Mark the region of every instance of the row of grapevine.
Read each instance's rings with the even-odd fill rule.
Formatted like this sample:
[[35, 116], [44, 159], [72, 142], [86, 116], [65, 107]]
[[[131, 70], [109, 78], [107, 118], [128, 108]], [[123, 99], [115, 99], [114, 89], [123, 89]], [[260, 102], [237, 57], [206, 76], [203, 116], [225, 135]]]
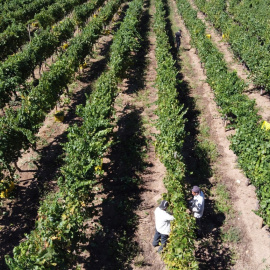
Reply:
[[156, 35], [156, 56], [158, 65], [156, 82], [158, 89], [158, 107], [157, 114], [159, 118], [157, 126], [161, 133], [157, 136], [156, 148], [161, 159], [167, 170], [167, 174], [165, 180], [165, 185], [168, 191], [167, 198], [173, 208], [174, 217], [176, 219], [172, 226], [172, 230], [164, 256], [164, 260], [169, 269], [198, 269], [198, 264], [195, 258], [195, 248], [194, 244], [195, 236], [194, 232], [195, 226], [194, 218], [186, 212], [187, 208], [185, 197], [185, 185], [184, 181], [186, 168], [181, 155], [184, 141], [186, 136], [185, 125], [185, 112], [183, 104], [179, 104], [177, 88], [177, 76], [178, 72], [175, 67], [173, 58], [170, 52], [169, 40], [166, 32], [166, 28], [164, 4], [162, 0], [155, 0], [156, 7], [155, 22], [154, 28]]
[[7, 264], [12, 269], [66, 269], [74, 264], [76, 258], [74, 253], [79, 251], [78, 243], [84, 239], [82, 237], [84, 229], [83, 223], [86, 218], [91, 219], [95, 213], [93, 202], [95, 194], [92, 189], [96, 182], [96, 166], [100, 165], [100, 160], [111, 143], [110, 140], [110, 135], [113, 129], [111, 122], [111, 117], [114, 109], [112, 105], [117, 93], [117, 80], [124, 70], [120, 67], [127, 66], [125, 61], [129, 59], [130, 52], [136, 50], [139, 42], [135, 41], [138, 36], [136, 28], [138, 25], [143, 4], [141, 0], [134, 0], [130, 5], [125, 18], [114, 38], [114, 40], [111, 50], [111, 58], [109, 66], [109, 71], [105, 72], [97, 81], [94, 92], [90, 97], [85, 107], [79, 106], [78, 113], [83, 119], [83, 123], [80, 127], [76, 125], [68, 129], [68, 141], [64, 146], [66, 153], [65, 164], [61, 170], [61, 176], [58, 180], [60, 191], [45, 200], [42, 204], [39, 210], [39, 217], [36, 223], [36, 229], [28, 236], [27, 240], [14, 249], [14, 258], [6, 257]]
[[[29, 39], [29, 33], [30, 29], [27, 26], [27, 24], [35, 27], [31, 30], [33, 31], [36, 38], [36, 32], [40, 32], [43, 33], [44, 29], [45, 29], [59, 21], [71, 11], [75, 7], [87, 1], [88, 0], [64, 0], [51, 5], [47, 10], [43, 10], [39, 13], [34, 16], [34, 18], [29, 21], [25, 24], [15, 22], [8, 26], [4, 32], [0, 34], [0, 49], [2, 52], [0, 58], [0, 60], [4, 60], [6, 58], [10, 55], [14, 53], [26, 43]], [[37, 31], [37, 27], [40, 29]], [[45, 31], [49, 32], [49, 29]]]
[[92, 15], [94, 8], [94, 7], [98, 7], [105, 2], [104, 0], [100, 1], [101, 0], [96, 0], [98, 1], [89, 2], [79, 6], [75, 7], [74, 11], [72, 15], [76, 25], [78, 25], [78, 27], [83, 28], [87, 22], [87, 19]]
[[262, 124], [255, 108], [255, 101], [248, 99], [246, 95], [242, 94], [245, 84], [237, 77], [236, 72], [229, 72], [225, 62], [223, 56], [213, 44], [210, 39], [206, 37], [205, 26], [197, 17], [197, 13], [190, 5], [187, 0], [177, 0], [178, 10], [182, 16], [188, 29], [189, 29], [193, 43], [197, 49], [200, 59], [205, 65], [207, 77], [207, 81], [214, 91], [216, 103], [220, 108], [220, 112], [230, 120], [230, 126], [236, 129], [235, 135], [230, 137], [231, 143], [231, 147], [238, 158], [238, 162], [246, 175], [251, 181], [256, 188], [257, 195], [261, 206], [259, 213], [264, 219], [267, 224], [270, 224], [270, 177], [269, 173], [270, 165], [270, 133], [260, 127]]
[[240, 2], [233, 0], [228, 1], [227, 9], [228, 13], [232, 16], [233, 20], [239, 23], [247, 29], [253, 35], [258, 38], [262, 45], [270, 46], [270, 40], [269, 33], [270, 27], [268, 23], [268, 16], [270, 12], [269, 2], [265, 1], [257, 1], [255, 4], [253, 0], [245, 0]]
[[64, 20], [53, 29], [53, 31], [44, 31], [38, 35], [25, 47], [23, 51], [9, 57], [0, 67], [0, 91], [1, 95], [0, 100], [0, 107], [4, 108], [9, 101], [11, 100], [12, 96], [23, 91], [22, 85], [24, 84], [31, 74], [33, 74], [34, 70], [38, 65], [41, 67], [42, 63], [55, 52], [56, 49], [60, 46], [63, 41], [65, 41], [72, 36], [75, 29], [74, 23], [68, 18]]
[[23, 51], [9, 57], [0, 67], [0, 108], [3, 108], [10, 99], [14, 93], [23, 91], [21, 85], [25, 83], [26, 79], [33, 73], [35, 68], [39, 65], [40, 67], [45, 60], [52, 55], [61, 44], [63, 42], [72, 37], [75, 30], [75, 20], [80, 19], [81, 24], [83, 23], [80, 14], [81, 9], [86, 10], [88, 16], [82, 16], [85, 20], [94, 13], [95, 10], [103, 4], [104, 0], [97, 0], [80, 6], [74, 13], [74, 19], [67, 18], [62, 21], [51, 30], [43, 30], [40, 34], [35, 36], [29, 44], [25, 47]]
[[257, 86], [265, 88], [266, 91], [270, 92], [270, 65], [268, 60], [270, 56], [269, 47], [263, 44], [253, 32], [248, 30], [243, 26], [233, 20], [226, 12], [226, 4], [223, 0], [213, 1], [199, 0], [195, 1], [200, 10], [207, 14], [207, 18], [214, 24], [217, 29], [221, 31], [226, 39], [230, 44], [234, 54], [238, 57], [243, 61], [250, 71], [254, 82]]
[[17, 24], [13, 24], [9, 25], [5, 31], [1, 33], [0, 34], [0, 46], [1, 52], [0, 61], [4, 60], [7, 56], [17, 51], [22, 45], [28, 41], [29, 41], [29, 37], [27, 29], [27, 27], [21, 23]]
[[14, 11], [18, 9], [26, 7], [24, 6], [28, 4], [33, 1], [29, 0], [13, 0], [9, 1], [5, 0], [1, 0], [0, 3], [2, 4], [2, 8], [1, 12], [4, 13], [5, 11], [5, 13], [10, 11]]
[[15, 110], [6, 108], [5, 113], [5, 117], [0, 118], [0, 155], [1, 179], [6, 179], [6, 181], [1, 182], [0, 187], [1, 191], [6, 188], [10, 181], [14, 172], [11, 163], [16, 161], [21, 154], [21, 150], [27, 148], [35, 143], [35, 138], [34, 134], [38, 131], [39, 125], [44, 121], [46, 113], [53, 109], [63, 91], [72, 80], [81, 63], [82, 64], [85, 58], [89, 53], [96, 41], [101, 35], [102, 29], [113, 17], [122, 0], [110, 1], [100, 12], [98, 16], [92, 19], [90, 23], [84, 28], [81, 34], [72, 39], [70, 45], [67, 49], [50, 68], [50, 72], [44, 72], [39, 82], [38, 86], [28, 88], [23, 92], [24, 98], [21, 103], [21, 107]]
[[35, 15], [33, 19], [35, 25], [44, 29], [54, 24], [74, 9], [74, 7], [82, 4], [87, 1], [85, 0], [62, 0], [61, 2], [57, 2], [51, 6], [46, 10], [42, 10], [40, 13]]
[[15, 22], [17, 23], [22, 22], [26, 22], [31, 19], [33, 18], [36, 13], [40, 12], [40, 10], [49, 6], [58, 0], [35, 0], [30, 3], [24, 6], [24, 8], [20, 9], [16, 9], [15, 11], [9, 12], [3, 12], [1, 13], [0, 28], [0, 32], [4, 31], [11, 23]]

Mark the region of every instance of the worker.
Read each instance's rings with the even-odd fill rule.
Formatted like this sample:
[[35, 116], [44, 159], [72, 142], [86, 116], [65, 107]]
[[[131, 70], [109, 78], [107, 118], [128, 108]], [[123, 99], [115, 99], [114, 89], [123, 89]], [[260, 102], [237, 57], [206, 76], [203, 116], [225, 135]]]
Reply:
[[190, 210], [193, 214], [196, 220], [197, 229], [197, 233], [198, 237], [201, 237], [202, 235], [202, 228], [201, 221], [204, 211], [204, 195], [203, 193], [198, 186], [193, 186], [192, 191], [193, 199], [189, 202], [189, 206]]
[[180, 28], [175, 34], [175, 38], [176, 42], [177, 51], [179, 51], [180, 43], [181, 40], [179, 39], [182, 37], [182, 33]]
[[169, 205], [168, 201], [164, 200], [160, 203], [160, 205], [155, 210], [154, 215], [155, 213], [155, 225], [156, 231], [154, 237], [153, 243], [152, 243], [154, 247], [159, 246], [159, 242], [161, 242], [161, 244], [158, 250], [159, 254], [163, 249], [163, 247], [165, 247], [169, 236], [170, 230], [170, 221], [174, 220], [174, 216], [166, 212], [167, 209]]

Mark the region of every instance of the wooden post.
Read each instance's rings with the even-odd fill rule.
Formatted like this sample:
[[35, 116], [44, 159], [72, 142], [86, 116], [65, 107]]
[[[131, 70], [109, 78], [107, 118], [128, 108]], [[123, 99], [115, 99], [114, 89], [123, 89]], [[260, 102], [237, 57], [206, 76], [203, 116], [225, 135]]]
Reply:
[[30, 29], [30, 25], [29, 23], [27, 27], [29, 36], [30, 43], [31, 41], [31, 34]]

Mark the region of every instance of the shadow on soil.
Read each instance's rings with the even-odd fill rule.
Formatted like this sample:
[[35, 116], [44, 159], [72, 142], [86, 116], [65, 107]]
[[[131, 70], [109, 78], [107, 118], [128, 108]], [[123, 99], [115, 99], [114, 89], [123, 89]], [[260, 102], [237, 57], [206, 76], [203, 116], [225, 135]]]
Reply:
[[105, 269], [109, 270], [124, 269], [131, 269], [130, 264], [131, 259], [137, 254], [138, 247], [136, 242], [133, 240], [138, 221], [134, 211], [135, 211], [140, 203], [139, 191], [140, 178], [138, 173], [142, 171], [144, 167], [142, 149], [146, 144], [142, 129], [141, 116], [142, 111], [138, 110], [131, 106], [126, 106], [121, 117], [118, 122], [118, 130], [116, 136], [117, 142], [112, 148], [110, 154], [107, 156], [110, 160], [110, 164], [103, 169], [109, 174], [102, 180], [103, 188], [103, 192], [106, 196], [101, 205], [102, 216], [98, 219], [101, 227], [89, 240], [89, 245], [87, 249], [90, 253], [90, 257], [85, 264], [85, 269]]
[[[225, 214], [216, 211], [215, 202], [209, 198], [209, 192], [212, 186], [211, 182], [209, 180], [212, 175], [211, 160], [209, 156], [209, 149], [199, 142], [198, 138], [199, 132], [199, 118], [200, 112], [196, 107], [195, 99], [190, 94], [190, 87], [187, 81], [183, 80], [183, 75], [179, 74], [179, 80], [180, 82], [178, 86], [179, 98], [180, 103], [184, 103], [187, 110], [186, 116], [187, 120], [186, 125], [186, 130], [188, 135], [184, 143], [183, 152], [184, 161], [187, 168], [186, 183], [187, 181], [187, 190], [191, 190], [192, 185], [199, 185], [202, 189], [205, 195], [205, 206], [204, 215], [202, 219], [202, 231], [203, 237], [197, 241], [196, 245], [197, 247], [196, 256], [200, 269], [211, 270], [209, 269], [218, 270], [231, 269], [231, 263], [232, 255], [228, 247], [227, 249], [222, 241], [220, 228], [223, 224], [225, 219]], [[175, 47], [174, 34], [172, 31], [172, 25], [169, 19], [167, 19], [167, 29], [172, 50], [171, 51], [176, 62], [176, 67], [179, 71], [181, 68], [181, 61], [178, 56], [178, 53]], [[187, 191], [187, 203], [192, 197], [191, 192]], [[169, 15], [169, 8], [167, 11], [167, 15]]]
[[[36, 174], [30, 178], [20, 182], [13, 195], [15, 199], [11, 199], [6, 202], [7, 208], [0, 220], [0, 226], [3, 230], [0, 230], [0, 270], [7, 270], [8, 268], [5, 263], [4, 256], [7, 254], [12, 255], [13, 248], [19, 245], [20, 241], [25, 238], [25, 234], [29, 234], [34, 227], [40, 200], [45, 196], [47, 192], [56, 189], [56, 182], [58, 171], [62, 164], [62, 156], [63, 152], [61, 144], [66, 141], [67, 131], [55, 137], [50, 144], [42, 148], [37, 152], [41, 157], [37, 164]], [[90, 68], [86, 69], [83, 74], [78, 75], [80, 80], [88, 83], [93, 81], [105, 70], [108, 58], [108, 54], [111, 43], [110, 41], [102, 45], [101, 54], [106, 57], [92, 63]], [[70, 125], [76, 124], [80, 125], [81, 120], [75, 115], [76, 106], [80, 104], [85, 104], [86, 100], [86, 95], [89, 95], [92, 91], [91, 86], [89, 85], [83, 88], [82, 88], [72, 96], [72, 103], [69, 108], [69, 110], [65, 117], [64, 123], [68, 123]], [[21, 173], [28, 173], [34, 170], [26, 170]], [[53, 130], [51, 130], [52, 135], [53, 137]]]
[[[103, 188], [101, 195], [106, 197], [99, 206], [100, 210], [99, 225], [96, 229], [95, 233], [90, 236], [86, 249], [91, 255], [87, 258], [81, 257], [81, 261], [84, 265], [84, 269], [109, 270], [132, 269], [131, 264], [132, 259], [136, 256], [139, 250], [138, 245], [134, 239], [134, 234], [136, 230], [138, 222], [135, 211], [141, 203], [140, 198], [140, 173], [144, 170], [146, 165], [144, 161], [144, 150], [147, 146], [147, 141], [144, 132], [141, 115], [143, 110], [127, 103], [121, 110], [121, 114], [118, 119], [117, 126], [118, 127], [113, 139], [115, 143], [111, 148], [110, 152], [106, 157], [111, 161], [103, 166], [106, 175], [101, 181]], [[134, 56], [132, 60], [133, 64], [127, 75], [128, 80], [124, 82], [127, 88], [123, 91], [128, 94], [136, 94], [144, 85], [144, 73], [146, 65], [146, 56], [149, 46], [149, 42], [147, 36], [149, 29], [149, 12], [148, 14], [149, 1], [146, 1], [144, 5], [145, 10], [142, 15], [141, 25], [140, 26], [142, 35], [141, 44], [141, 49]]]

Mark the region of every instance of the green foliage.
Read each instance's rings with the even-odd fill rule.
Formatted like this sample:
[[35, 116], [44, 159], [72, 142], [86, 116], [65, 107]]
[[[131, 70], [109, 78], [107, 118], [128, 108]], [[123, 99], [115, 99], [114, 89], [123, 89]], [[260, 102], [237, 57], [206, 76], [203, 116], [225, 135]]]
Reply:
[[76, 6], [73, 13], [73, 17], [75, 21], [78, 26], [83, 27], [85, 24], [88, 17], [92, 15], [96, 8], [100, 6], [104, 3], [104, 0], [98, 0], [94, 1], [88, 2], [82, 5]]
[[[0, 67], [0, 107], [3, 108], [7, 102], [11, 99], [12, 95], [15, 91], [21, 92], [21, 86], [34, 71], [34, 69], [54, 53], [61, 44], [63, 42], [72, 36], [75, 30], [75, 23], [78, 19], [78, 12], [83, 9], [87, 11], [86, 16], [80, 18], [80, 23], [82, 23], [93, 13], [95, 9], [105, 1], [101, 0], [100, 1], [88, 3], [77, 7], [72, 19], [68, 18], [53, 26], [52, 30], [50, 29], [41, 30], [40, 34], [35, 34], [30, 43], [25, 46], [23, 51], [8, 57], [8, 58]], [[56, 20], [60, 20], [61, 16], [54, 15], [55, 19], [51, 22], [45, 17], [48, 16], [47, 10], [40, 13], [35, 17], [34, 21], [38, 20], [41, 25], [41, 17], [48, 25], [52, 25]], [[3, 47], [1, 47], [1, 35], [0, 38], [0, 48], [4, 51], [6, 47], [11, 52], [15, 51], [12, 49], [15, 45], [16, 48], [22, 44], [18, 45], [13, 39], [9, 40], [4, 39], [5, 35], [3, 36]], [[71, 4], [78, 5], [84, 0], [69, 0], [62, 2], [61, 6], [65, 15], [71, 8]], [[21, 34], [17, 33], [16, 36], [22, 42], [24, 35], [20, 39]], [[65, 10], [66, 5], [68, 5], [69, 9]], [[21, 25], [17, 25], [15, 31]], [[28, 40], [28, 35], [26, 32], [26, 37]], [[23, 29], [27, 30], [23, 25]], [[10, 29], [13, 33], [14, 29]]]
[[0, 19], [0, 30], [1, 32], [5, 30], [11, 23], [24, 23], [33, 18], [35, 14], [39, 13], [42, 9], [47, 7], [53, 4], [57, 0], [34, 0], [27, 4], [22, 8], [17, 8], [14, 10], [10, 11], [8, 10], [1, 12]]
[[222, 231], [222, 238], [224, 242], [231, 242], [236, 243], [240, 241], [241, 239], [241, 230], [238, 228], [234, 227], [230, 227], [227, 231], [223, 230]]
[[241, 3], [237, 3], [233, 0], [229, 1], [228, 7], [228, 11], [226, 11], [227, 5], [225, 1], [221, 0], [216, 1], [216, 0], [207, 1], [203, 0], [195, 0], [196, 3], [200, 10], [207, 14], [207, 18], [211, 21], [218, 30], [222, 32], [225, 40], [229, 42], [235, 54], [248, 68], [252, 75], [251, 77], [256, 85], [261, 87], [265, 87], [268, 92], [270, 91], [270, 82], [269, 78], [270, 70], [269, 60], [270, 55], [269, 48], [270, 48], [269, 29], [266, 17], [269, 11], [269, 6], [263, 1], [255, 3], [249, 0], [241, 1]]
[[[40, 124], [45, 118], [46, 113], [50, 111], [55, 105], [63, 91], [72, 80], [75, 73], [90, 51], [94, 44], [101, 34], [102, 28], [112, 17], [119, 7], [121, 0], [117, 0], [109, 3], [102, 9], [98, 17], [93, 19], [83, 30], [81, 34], [71, 40], [70, 45], [67, 49], [50, 68], [50, 72], [44, 72], [36, 87], [30, 86], [26, 89], [21, 102], [21, 107], [16, 110], [10, 109], [5, 109], [5, 118], [0, 118], [0, 129], [3, 135], [0, 141], [0, 166], [8, 168], [11, 161], [16, 161], [20, 154], [20, 150], [34, 144], [34, 135], [38, 130]], [[55, 29], [58, 34], [62, 26]]]
[[9, 55], [17, 51], [21, 46], [23, 44], [29, 40], [28, 31], [27, 33], [27, 28], [24, 24], [20, 23], [11, 23], [4, 32], [0, 33], [0, 49], [1, 53], [0, 60], [2, 60], [5, 58]]
[[37, 65], [41, 65], [41, 63], [53, 54], [53, 53], [61, 43], [72, 35], [74, 30], [75, 30], [75, 26], [71, 20], [68, 18], [60, 24], [54, 28], [54, 31], [44, 31], [37, 35], [33, 38], [31, 43], [29, 43], [23, 51], [11, 56], [1, 65], [0, 70], [0, 87], [1, 95], [0, 102], [0, 106], [2, 109], [12, 96], [15, 91], [21, 91], [20, 87], [27, 79], [33, 72]]
[[156, 84], [159, 90], [158, 97], [158, 108], [157, 113], [158, 117], [157, 128], [161, 131], [157, 136], [156, 149], [167, 170], [167, 175], [164, 182], [168, 191], [167, 199], [172, 206], [175, 219], [173, 223], [169, 242], [163, 255], [165, 262], [169, 269], [198, 269], [198, 264], [195, 259], [194, 252], [194, 239], [195, 237], [194, 232], [195, 226], [193, 217], [186, 213], [186, 207], [184, 185], [184, 177], [186, 169], [181, 156], [184, 139], [186, 135], [185, 128], [185, 124], [186, 120], [184, 118], [185, 112], [182, 105], [178, 102], [177, 83], [177, 71], [174, 65], [174, 61], [170, 52], [170, 47], [168, 37], [166, 31], [165, 13], [163, 1], [159, 0], [155, 2], [156, 10], [154, 28], [156, 35], [156, 56], [158, 66]]
[[[32, 37], [31, 40], [33, 43], [33, 39], [37, 39], [37, 35], [41, 34], [40, 40], [42, 40], [44, 44], [43, 47], [50, 40], [47, 36], [50, 34], [52, 34], [49, 27], [58, 22], [71, 11], [74, 7], [79, 6], [79, 10], [82, 3], [87, 0], [62, 0], [52, 5], [47, 9], [43, 9], [38, 13], [32, 15], [35, 16], [24, 23], [22, 22], [14, 22], [10, 23], [5, 31], [0, 34], [0, 49], [2, 52], [0, 56], [0, 60], [4, 60], [10, 55], [17, 52], [18, 49], [29, 40], [29, 30]], [[91, 2], [91, 4], [87, 3], [88, 6], [92, 6], [95, 5], [95, 2]], [[28, 71], [32, 71], [30, 66]], [[31, 56], [33, 62], [34, 56]], [[66, 40], [62, 36], [62, 40]], [[70, 34], [66, 37], [69, 38]], [[74, 26], [76, 24], [73, 22]], [[52, 29], [55, 27], [53, 25]], [[37, 44], [34, 45], [37, 46]]]
[[17, 247], [14, 248], [14, 259], [8, 258], [6, 259], [10, 269], [35, 269], [67, 269], [72, 263], [72, 259], [74, 259], [73, 251], [76, 250], [78, 242], [83, 240], [83, 235], [79, 232], [82, 228], [82, 223], [86, 215], [86, 213], [79, 200], [75, 198], [68, 198], [64, 201], [60, 193], [55, 194], [57, 195], [51, 195], [44, 201], [40, 207], [38, 220], [36, 222], [36, 230], [31, 233], [26, 240]]
[[213, 193], [213, 195], [217, 198], [215, 199], [216, 203], [217, 204], [215, 204], [218, 211], [227, 214], [225, 215], [229, 215], [230, 214], [232, 210], [232, 206], [230, 200], [230, 196], [228, 191], [225, 185], [221, 184], [217, 184]]

